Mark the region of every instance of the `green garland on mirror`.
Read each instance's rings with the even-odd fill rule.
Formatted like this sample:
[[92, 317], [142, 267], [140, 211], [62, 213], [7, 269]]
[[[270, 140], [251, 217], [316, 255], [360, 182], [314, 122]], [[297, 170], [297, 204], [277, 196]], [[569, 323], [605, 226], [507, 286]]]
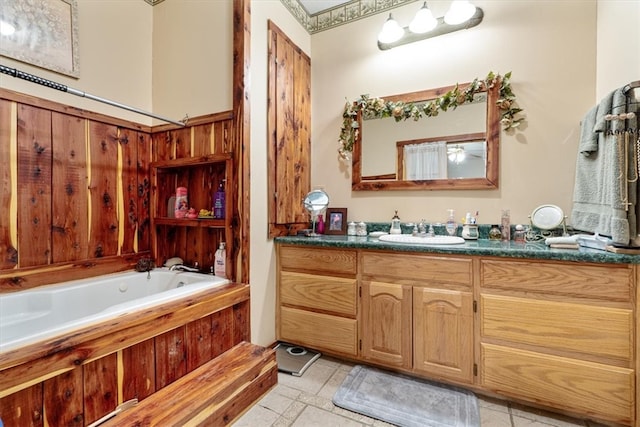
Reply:
[[372, 98], [368, 95], [362, 95], [357, 101], [345, 103], [343, 114], [343, 122], [339, 139], [339, 153], [343, 158], [347, 159], [352, 151], [354, 142], [357, 138], [359, 131], [357, 117], [358, 111], [370, 118], [378, 118], [393, 117], [397, 122], [412, 118], [415, 122], [424, 116], [429, 117], [437, 116], [440, 111], [445, 111], [456, 108], [464, 103], [473, 101], [474, 95], [498, 84], [500, 85], [499, 98], [497, 104], [501, 112], [501, 124], [505, 131], [516, 128], [524, 121], [524, 117], [515, 117], [524, 110], [515, 106], [515, 96], [510, 86], [511, 71], [502, 76], [489, 71], [486, 78], [482, 80], [475, 78], [465, 90], [460, 90], [457, 84], [454, 88], [441, 96], [425, 103], [416, 103], [392, 102], [379, 98]]

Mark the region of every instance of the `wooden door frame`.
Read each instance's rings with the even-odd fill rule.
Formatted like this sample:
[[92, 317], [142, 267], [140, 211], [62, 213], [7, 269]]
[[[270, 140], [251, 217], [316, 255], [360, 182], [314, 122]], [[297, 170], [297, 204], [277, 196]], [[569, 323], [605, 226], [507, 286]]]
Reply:
[[250, 270], [250, 168], [250, 86], [249, 88], [251, 21], [250, 10], [251, 0], [234, 0], [233, 5], [233, 104], [232, 108], [235, 123], [231, 150], [237, 170], [237, 178], [234, 183], [232, 203], [238, 205], [238, 212], [242, 213], [238, 218], [238, 224], [234, 224], [238, 229], [235, 235], [238, 240], [232, 246], [235, 252], [232, 257], [236, 261], [236, 281], [249, 284]]

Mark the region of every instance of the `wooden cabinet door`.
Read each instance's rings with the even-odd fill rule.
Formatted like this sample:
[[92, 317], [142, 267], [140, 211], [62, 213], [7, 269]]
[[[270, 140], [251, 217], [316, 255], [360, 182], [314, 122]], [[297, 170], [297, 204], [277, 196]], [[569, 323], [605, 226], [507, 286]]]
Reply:
[[283, 33], [271, 20], [269, 26], [268, 90], [269, 94], [268, 111], [268, 193], [269, 233], [270, 237], [289, 234], [292, 230], [307, 228], [311, 218], [304, 208], [302, 201], [310, 189], [311, 119], [311, 59]]
[[413, 288], [413, 317], [414, 339], [413, 347], [414, 369], [417, 373], [471, 383], [473, 379], [473, 300], [471, 292], [466, 292], [418, 287]]
[[412, 364], [411, 353], [412, 326], [411, 321], [411, 286], [388, 283], [364, 281], [362, 285], [362, 357], [366, 360], [392, 366], [410, 369]]

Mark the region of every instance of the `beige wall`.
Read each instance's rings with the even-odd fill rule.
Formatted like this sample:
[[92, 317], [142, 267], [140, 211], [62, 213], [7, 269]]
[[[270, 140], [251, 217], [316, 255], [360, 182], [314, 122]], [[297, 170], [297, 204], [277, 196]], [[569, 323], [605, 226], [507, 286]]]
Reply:
[[[599, 1], [597, 11], [598, 18], [597, 29], [597, 69], [596, 94], [598, 101], [614, 89], [640, 79], [640, 24], [640, 0], [629, 0], [627, 1]], [[640, 98], [640, 91], [636, 90], [639, 100]]]
[[229, 110], [232, 108], [232, 61], [233, 39], [232, 2], [227, 0], [166, 0], [153, 7], [153, 112], [179, 120], [187, 114], [191, 117]]
[[[528, 214], [538, 205], [549, 203], [558, 204], [566, 213], [570, 214], [579, 121], [594, 102], [596, 75], [596, 2], [544, 2], [524, 1], [475, 1], [485, 12], [483, 23], [474, 28], [385, 51], [377, 50], [376, 36], [385, 17], [379, 15], [314, 35], [312, 39], [313, 161], [312, 182], [326, 187], [334, 207], [348, 207], [350, 220], [388, 221], [397, 208], [402, 221], [446, 221], [447, 209], [455, 209], [459, 219], [466, 212], [479, 210], [481, 223], [499, 223], [500, 209], [511, 209], [512, 222], [526, 222]], [[380, 96], [442, 86], [486, 76], [489, 71], [502, 73], [513, 71], [512, 84], [520, 105], [526, 112], [527, 122], [522, 132], [501, 135], [500, 189], [495, 190], [455, 191], [351, 192], [351, 167], [339, 161], [336, 151], [344, 99], [352, 100], [365, 93]], [[413, 3], [394, 10], [394, 16], [406, 26], [420, 4]], [[442, 16], [450, 2], [428, 2], [436, 16]]]
[[306, 53], [310, 54], [310, 36], [298, 23], [279, 0], [254, 0], [252, 4], [251, 29], [251, 81], [250, 85], [251, 103], [251, 223], [251, 238], [250, 249], [251, 259], [250, 272], [251, 294], [251, 314], [252, 342], [267, 346], [275, 341], [275, 252], [273, 241], [268, 238], [267, 194], [267, 37], [267, 20], [271, 20]]
[[[153, 7], [143, 1], [97, 0], [77, 0], [78, 10], [79, 63], [80, 75], [78, 79], [65, 76], [3, 57], [0, 61], [4, 65], [51, 80], [90, 94], [133, 106], [149, 112], [152, 108], [151, 86], [152, 64], [151, 60], [152, 20]], [[0, 87], [32, 95], [89, 110], [150, 125], [152, 120], [146, 117], [91, 100], [41, 86], [6, 75], [0, 75]]]

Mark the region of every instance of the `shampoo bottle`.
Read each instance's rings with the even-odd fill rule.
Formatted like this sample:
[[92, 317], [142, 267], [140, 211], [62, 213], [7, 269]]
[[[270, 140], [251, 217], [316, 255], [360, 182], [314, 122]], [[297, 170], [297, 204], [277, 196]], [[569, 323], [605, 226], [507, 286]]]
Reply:
[[221, 277], [226, 278], [226, 256], [225, 243], [221, 242], [218, 249], [216, 250], [214, 260], [214, 275]]
[[213, 215], [215, 219], [224, 219], [225, 215], [225, 195], [223, 182], [221, 182], [217, 190], [214, 194], [213, 203]]

